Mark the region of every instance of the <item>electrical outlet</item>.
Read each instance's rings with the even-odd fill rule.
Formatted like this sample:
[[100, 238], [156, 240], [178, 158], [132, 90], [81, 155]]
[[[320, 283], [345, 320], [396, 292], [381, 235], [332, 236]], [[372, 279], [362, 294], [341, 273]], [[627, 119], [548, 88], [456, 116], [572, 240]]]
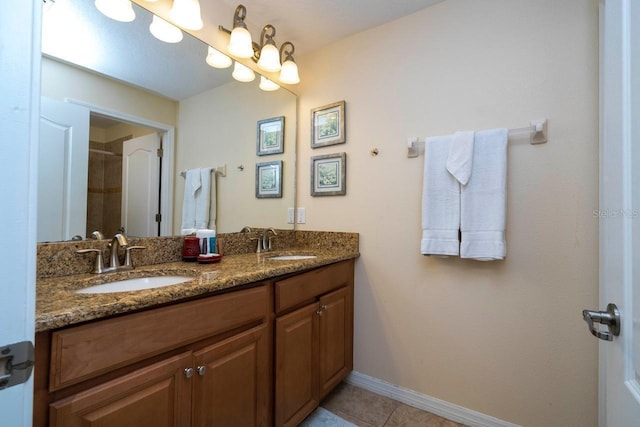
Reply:
[[297, 210], [297, 222], [298, 224], [302, 224], [306, 223], [306, 209], [303, 207], [298, 207]]
[[294, 217], [294, 209], [295, 208], [291, 207], [287, 209], [287, 222], [288, 224], [292, 224], [295, 222]]

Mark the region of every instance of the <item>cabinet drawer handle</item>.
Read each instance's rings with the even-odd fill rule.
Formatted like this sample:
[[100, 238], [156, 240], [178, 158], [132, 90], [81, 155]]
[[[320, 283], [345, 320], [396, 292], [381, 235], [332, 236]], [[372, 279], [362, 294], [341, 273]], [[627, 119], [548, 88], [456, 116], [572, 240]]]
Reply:
[[184, 374], [186, 378], [190, 378], [192, 377], [194, 373], [194, 369], [190, 367], [184, 369]]
[[206, 370], [206, 366], [202, 365], [201, 365], [197, 367], [197, 373], [201, 376], [203, 376], [205, 374]]

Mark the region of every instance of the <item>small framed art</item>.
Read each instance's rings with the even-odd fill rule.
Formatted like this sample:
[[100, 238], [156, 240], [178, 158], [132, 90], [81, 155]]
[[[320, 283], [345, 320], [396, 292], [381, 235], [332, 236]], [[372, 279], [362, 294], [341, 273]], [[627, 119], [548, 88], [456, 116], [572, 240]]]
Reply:
[[346, 153], [336, 153], [325, 155], [311, 157], [311, 196], [325, 196], [346, 195]]
[[314, 148], [331, 145], [345, 143], [346, 139], [345, 130], [346, 130], [345, 115], [345, 101], [340, 101], [335, 103], [316, 108], [311, 110], [311, 147]]
[[282, 198], [282, 167], [283, 163], [280, 159], [279, 161], [256, 163], [256, 169], [255, 188], [256, 198]]
[[284, 116], [283, 116], [257, 121], [257, 143], [256, 154], [259, 156], [283, 153], [284, 151]]

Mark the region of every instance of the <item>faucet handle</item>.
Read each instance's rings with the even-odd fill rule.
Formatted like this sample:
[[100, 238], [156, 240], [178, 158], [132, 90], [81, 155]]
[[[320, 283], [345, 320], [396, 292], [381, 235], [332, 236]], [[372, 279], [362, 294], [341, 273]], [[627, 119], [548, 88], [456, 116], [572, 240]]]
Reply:
[[81, 249], [76, 251], [77, 254], [79, 254], [93, 253], [93, 252], [97, 253], [96, 261], [94, 265], [94, 267], [91, 273], [98, 274], [102, 273], [104, 270], [104, 264], [102, 251], [99, 249]]
[[256, 238], [251, 238], [252, 241], [257, 241], [256, 253], [261, 253], [263, 249], [263, 239], [259, 237], [254, 237]]
[[272, 239], [276, 236], [272, 236], [268, 238], [268, 251], [271, 251], [273, 249], [272, 244]]
[[137, 249], [146, 249], [146, 246], [129, 246], [125, 248], [125, 261], [124, 265], [133, 268], [132, 258], [131, 255], [131, 251]]

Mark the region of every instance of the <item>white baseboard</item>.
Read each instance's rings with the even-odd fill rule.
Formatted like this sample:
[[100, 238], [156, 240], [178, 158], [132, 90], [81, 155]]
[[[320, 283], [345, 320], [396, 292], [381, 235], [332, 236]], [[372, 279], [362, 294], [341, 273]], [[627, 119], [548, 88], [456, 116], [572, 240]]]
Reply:
[[355, 371], [353, 371], [344, 381], [348, 383], [401, 402], [407, 405], [430, 412], [453, 421], [461, 423], [471, 427], [519, 427], [519, 426], [451, 403], [402, 387], [387, 382]]

